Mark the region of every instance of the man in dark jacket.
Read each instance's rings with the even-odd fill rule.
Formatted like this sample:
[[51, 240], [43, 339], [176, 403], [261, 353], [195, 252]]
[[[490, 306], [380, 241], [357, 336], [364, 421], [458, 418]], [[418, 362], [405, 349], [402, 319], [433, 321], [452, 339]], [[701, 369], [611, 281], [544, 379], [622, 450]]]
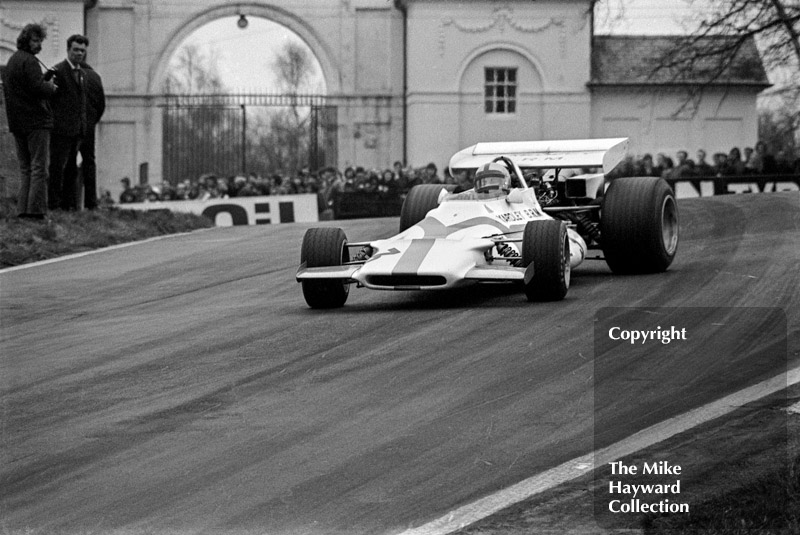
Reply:
[[[86, 133], [79, 146], [78, 150], [81, 156], [81, 172], [84, 196], [84, 208], [91, 210], [97, 209], [96, 165], [95, 146], [95, 130], [105, 110], [105, 96], [101, 76], [89, 65], [84, 62], [81, 66], [85, 74], [86, 106]], [[76, 158], [69, 158], [64, 171], [64, 181], [71, 183], [75, 183], [79, 185]]]
[[60, 208], [66, 210], [77, 210], [77, 185], [76, 176], [65, 178], [64, 173], [67, 162], [76, 158], [79, 146], [87, 131], [86, 78], [85, 70], [80, 66], [85, 59], [88, 45], [88, 38], [76, 34], [69, 37], [67, 41], [67, 58], [54, 67], [58, 80], [59, 88], [52, 101], [54, 120], [50, 143], [51, 158], [49, 172], [50, 176], [49, 203], [51, 209]]
[[52, 79], [45, 80], [39, 61], [35, 56], [41, 51], [43, 41], [46, 37], [46, 30], [39, 24], [28, 24], [23, 29], [17, 39], [17, 51], [10, 57], [3, 76], [3, 84], [9, 128], [15, 139], [21, 174], [21, 179], [18, 197], [18, 210], [20, 217], [44, 219], [47, 209], [48, 201], [47, 197], [48, 177], [49, 145], [50, 134], [53, 126], [53, 117], [48, 100], [56, 93], [57, 86]]

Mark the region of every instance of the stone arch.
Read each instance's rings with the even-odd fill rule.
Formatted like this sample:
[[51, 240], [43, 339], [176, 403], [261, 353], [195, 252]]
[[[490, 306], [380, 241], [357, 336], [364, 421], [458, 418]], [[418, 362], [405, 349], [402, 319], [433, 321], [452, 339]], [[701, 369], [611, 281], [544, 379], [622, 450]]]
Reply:
[[338, 69], [333, 61], [332, 56], [311, 26], [298, 16], [285, 9], [274, 6], [255, 3], [243, 3], [214, 7], [193, 15], [189, 20], [185, 21], [167, 42], [158, 55], [157, 59], [151, 67], [147, 91], [151, 94], [158, 93], [163, 84], [170, 59], [180, 45], [191, 33], [208, 23], [223, 17], [242, 15], [264, 18], [284, 26], [295, 33], [308, 45], [321, 67], [326, 86], [329, 94], [336, 94], [340, 92]]

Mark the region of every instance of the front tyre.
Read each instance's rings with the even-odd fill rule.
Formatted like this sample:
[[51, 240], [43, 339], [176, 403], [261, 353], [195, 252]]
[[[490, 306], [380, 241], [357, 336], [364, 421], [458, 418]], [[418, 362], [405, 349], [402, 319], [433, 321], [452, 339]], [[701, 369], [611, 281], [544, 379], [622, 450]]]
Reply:
[[[301, 263], [305, 262], [307, 267], [319, 267], [338, 266], [349, 260], [346, 235], [341, 228], [324, 227], [308, 229], [304, 236], [301, 251]], [[304, 297], [308, 305], [312, 308], [335, 308], [342, 307], [346, 301], [349, 294], [349, 284], [341, 280], [303, 280], [301, 284]]]
[[422, 221], [430, 210], [439, 206], [439, 196], [444, 189], [450, 192], [455, 188], [451, 185], [431, 184], [423, 184], [412, 187], [403, 203], [401, 210], [400, 223], [399, 231], [402, 232]]
[[670, 266], [677, 251], [679, 232], [678, 209], [673, 190], [663, 179], [654, 177], [623, 177], [615, 180], [610, 184], [602, 205], [600, 228], [603, 252], [607, 263], [615, 274], [631, 274], [663, 272]]
[[529, 301], [551, 301], [562, 300], [566, 295], [569, 288], [571, 272], [570, 263], [570, 251], [566, 223], [560, 220], [539, 220], [527, 222], [523, 234], [522, 253], [523, 265], [527, 267], [532, 261], [534, 274], [531, 280], [525, 282], [524, 286], [526, 295]]

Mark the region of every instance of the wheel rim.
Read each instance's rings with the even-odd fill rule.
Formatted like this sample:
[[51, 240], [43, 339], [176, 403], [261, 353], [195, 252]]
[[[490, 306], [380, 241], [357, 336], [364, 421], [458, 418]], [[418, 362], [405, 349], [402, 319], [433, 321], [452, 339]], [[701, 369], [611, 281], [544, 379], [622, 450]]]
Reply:
[[661, 214], [661, 226], [662, 242], [665, 250], [669, 255], [673, 255], [676, 251], [678, 240], [678, 219], [677, 206], [673, 195], [667, 195], [662, 203]]
[[566, 235], [564, 242], [564, 253], [562, 256], [564, 279], [566, 288], [569, 288], [570, 284], [571, 272], [570, 252], [569, 239]]
[[[346, 239], [342, 244], [341, 262], [340, 265], [343, 265], [351, 260], [349, 256], [349, 250]], [[349, 295], [350, 284], [344, 280], [343, 285], [345, 295]]]

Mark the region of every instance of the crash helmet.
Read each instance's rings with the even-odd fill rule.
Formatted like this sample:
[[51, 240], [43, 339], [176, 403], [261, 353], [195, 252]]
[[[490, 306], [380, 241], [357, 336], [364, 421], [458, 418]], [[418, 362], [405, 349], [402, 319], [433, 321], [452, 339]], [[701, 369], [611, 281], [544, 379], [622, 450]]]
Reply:
[[505, 166], [499, 163], [493, 162], [482, 165], [475, 173], [474, 188], [476, 193], [486, 193], [502, 189], [507, 191], [510, 190], [511, 179], [509, 172]]

